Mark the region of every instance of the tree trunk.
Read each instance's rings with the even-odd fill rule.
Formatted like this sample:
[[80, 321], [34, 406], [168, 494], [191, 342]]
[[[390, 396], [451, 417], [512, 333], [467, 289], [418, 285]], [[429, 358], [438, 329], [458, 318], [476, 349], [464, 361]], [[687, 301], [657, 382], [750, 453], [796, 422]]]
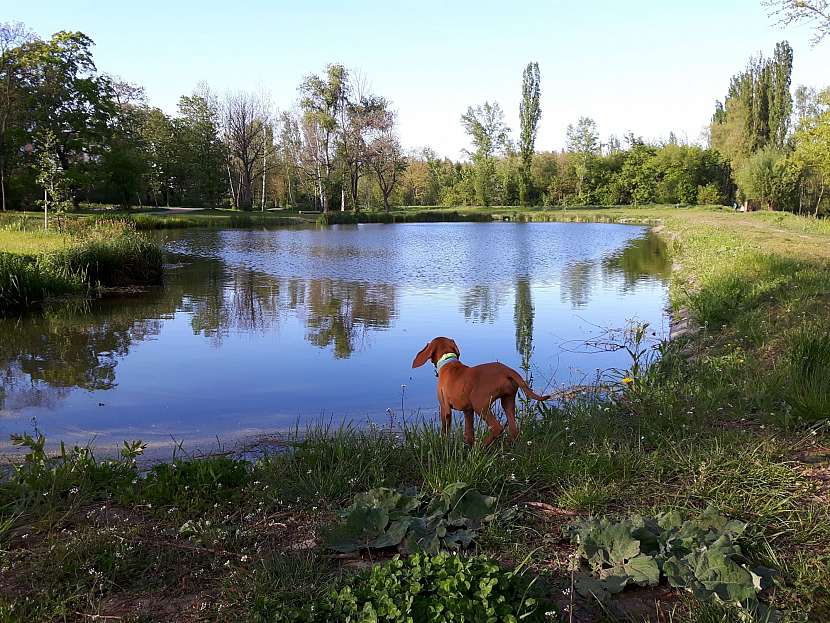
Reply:
[[48, 193], [46, 189], [44, 189], [44, 230], [48, 232]]
[[818, 201], [817, 199], [814, 215], [816, 218], [818, 215], [819, 209], [823, 196], [825, 188], [825, 186], [823, 182], [821, 186], [821, 192], [820, 190]]

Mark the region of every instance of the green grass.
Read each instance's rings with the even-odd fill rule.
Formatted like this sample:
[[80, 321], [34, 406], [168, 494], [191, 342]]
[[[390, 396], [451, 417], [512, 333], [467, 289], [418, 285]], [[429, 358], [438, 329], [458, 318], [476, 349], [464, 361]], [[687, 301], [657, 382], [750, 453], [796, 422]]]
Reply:
[[[321, 549], [320, 536], [355, 494], [379, 486], [414, 486], [434, 492], [459, 479], [498, 499], [499, 509], [519, 508], [514, 518], [490, 526], [476, 548], [511, 568], [527, 557], [531, 572], [546, 576], [550, 596], [561, 604], [570, 584], [569, 556], [573, 549], [557, 537], [570, 516], [649, 514], [675, 509], [692, 514], [709, 507], [750, 524], [742, 546], [754, 562], [779, 569], [779, 585], [762, 597], [775, 608], [792, 613], [787, 620], [830, 620], [830, 489], [820, 477], [830, 466], [828, 418], [830, 353], [830, 230], [824, 222], [776, 214], [738, 214], [720, 209], [654, 207], [521, 212], [529, 218], [660, 222], [675, 264], [670, 292], [673, 309], [689, 309], [702, 330], [663, 347], [660, 360], [647, 368], [625, 370], [635, 381], [612, 394], [596, 390], [521, 416], [522, 434], [515, 445], [502, 440], [489, 449], [464, 447], [458, 426], [447, 439], [429, 422], [397, 431], [317, 426], [288, 435], [281, 450], [250, 463], [226, 457], [182, 461], [144, 471], [128, 459], [104, 464], [82, 449], [50, 463], [36, 447], [29, 461], [0, 483], [0, 620], [59, 620], [82, 613], [163, 619], [171, 602], [220, 620], [230, 612], [243, 621], [271, 620], [284, 604], [308, 604], [349, 573], [376, 560], [340, 562]], [[668, 622], [738, 621], [743, 614], [719, 604], [701, 603], [685, 595], [673, 600], [660, 592], [643, 596]], [[575, 602], [580, 620], [609, 620], [601, 607], [581, 599]], [[614, 615], [620, 620], [643, 620], [642, 612]], [[149, 559], [156, 561], [152, 574], [144, 569]], [[545, 512], [526, 503], [548, 504]]]
[[64, 233], [46, 232], [31, 229], [32, 223], [25, 220], [9, 223], [0, 232], [0, 314], [17, 313], [40, 305], [48, 300], [73, 295], [89, 294], [98, 288], [160, 283], [162, 271], [162, 254], [158, 244], [137, 233], [133, 224], [121, 220], [99, 219], [68, 221], [63, 224]]

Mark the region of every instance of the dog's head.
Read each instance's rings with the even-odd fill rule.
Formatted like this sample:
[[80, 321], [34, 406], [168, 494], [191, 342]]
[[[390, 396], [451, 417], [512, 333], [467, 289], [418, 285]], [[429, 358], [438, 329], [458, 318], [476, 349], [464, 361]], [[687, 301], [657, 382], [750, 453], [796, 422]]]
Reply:
[[453, 339], [445, 337], [436, 337], [427, 344], [415, 357], [412, 364], [412, 369], [423, 365], [430, 359], [434, 365], [444, 354], [453, 353], [460, 357], [460, 351], [457, 345]]

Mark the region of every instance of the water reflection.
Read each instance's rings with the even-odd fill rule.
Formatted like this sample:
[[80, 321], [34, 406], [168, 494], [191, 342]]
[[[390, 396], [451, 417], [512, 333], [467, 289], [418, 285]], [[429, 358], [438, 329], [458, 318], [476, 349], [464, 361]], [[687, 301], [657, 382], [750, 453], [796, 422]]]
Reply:
[[645, 236], [630, 241], [623, 249], [606, 257], [601, 262], [604, 280], [615, 280], [621, 275], [624, 280], [622, 286], [626, 292], [642, 281], [657, 278], [663, 280], [669, 279], [671, 269], [667, 247], [661, 238], [656, 234], [649, 231]]
[[549, 365], [561, 355], [559, 344], [585, 333], [577, 318], [587, 316], [594, 327], [641, 312], [653, 323], [662, 313], [669, 266], [661, 240], [636, 228], [600, 225], [511, 224], [507, 225], [442, 224], [426, 226], [384, 226], [277, 232], [204, 230], [170, 233], [167, 276], [164, 287], [136, 295], [115, 297], [93, 303], [55, 306], [43, 314], [0, 320], [0, 416], [0, 446], [33, 415], [48, 426], [49, 417], [64, 415], [82, 434], [127, 435], [123, 426], [145, 439], [151, 429], [166, 437], [173, 430], [209, 435], [277, 427], [278, 423], [327, 412], [350, 413], [371, 418], [400, 402], [400, 386], [406, 384], [410, 409], [434, 408], [434, 378], [414, 376], [409, 367], [412, 349], [438, 333], [456, 336], [468, 361], [497, 358], [525, 372]]
[[340, 358], [348, 358], [359, 345], [363, 344], [368, 331], [388, 328], [394, 316], [396, 301], [395, 287], [389, 284], [379, 284], [373, 285], [355, 282], [320, 280], [310, 282], [307, 287], [306, 324], [306, 338], [310, 343], [323, 348], [331, 346], [335, 357]]

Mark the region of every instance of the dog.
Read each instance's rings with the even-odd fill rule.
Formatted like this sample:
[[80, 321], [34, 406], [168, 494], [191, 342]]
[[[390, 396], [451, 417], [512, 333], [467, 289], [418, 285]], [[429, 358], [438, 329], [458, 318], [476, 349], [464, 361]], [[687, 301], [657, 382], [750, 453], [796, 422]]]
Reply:
[[412, 368], [420, 367], [430, 360], [435, 367], [438, 379], [437, 390], [442, 430], [446, 435], [452, 426], [452, 410], [463, 411], [465, 419], [464, 440], [471, 447], [474, 442], [474, 414], [478, 414], [487, 424], [490, 430], [483, 444], [486, 448], [501, 435], [503, 428], [491, 410], [491, 406], [498, 398], [507, 417], [510, 440], [515, 441], [519, 433], [515, 416], [516, 391], [521, 388], [526, 396], [538, 401], [548, 400], [550, 395], [537, 395], [528, 385], [519, 373], [509, 367], [497, 362], [468, 367], [459, 361], [460, 351], [454, 339], [444, 337], [435, 337], [413, 359]]

